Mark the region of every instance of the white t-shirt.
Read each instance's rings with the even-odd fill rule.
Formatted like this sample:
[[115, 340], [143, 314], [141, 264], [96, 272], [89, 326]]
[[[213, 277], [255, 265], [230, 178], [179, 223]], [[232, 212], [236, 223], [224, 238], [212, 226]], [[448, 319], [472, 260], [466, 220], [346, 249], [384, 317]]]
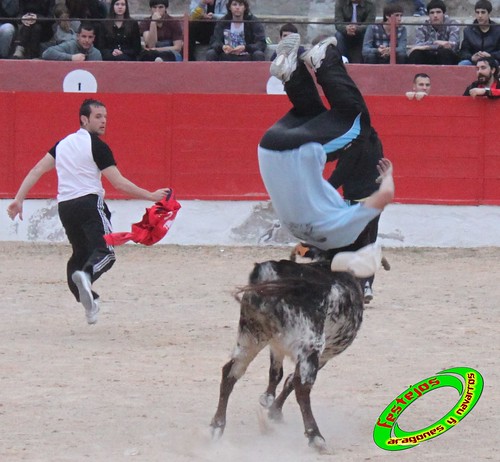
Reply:
[[71, 134], [56, 144], [49, 152], [55, 159], [55, 163], [58, 179], [58, 193], [57, 198], [58, 202], [74, 199], [90, 194], [95, 194], [103, 198], [105, 193], [101, 179], [101, 170], [116, 164], [112, 153], [108, 145], [101, 140], [98, 135], [90, 134], [86, 129], [80, 129], [75, 133]]

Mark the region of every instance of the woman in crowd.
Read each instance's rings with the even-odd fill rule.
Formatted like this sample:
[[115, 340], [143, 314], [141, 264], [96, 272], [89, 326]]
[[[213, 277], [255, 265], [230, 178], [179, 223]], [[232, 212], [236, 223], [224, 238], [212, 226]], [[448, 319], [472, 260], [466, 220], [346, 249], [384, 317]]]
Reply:
[[112, 61], [135, 61], [141, 51], [141, 40], [139, 28], [137, 21], [131, 19], [129, 9], [128, 0], [112, 0], [110, 6], [108, 17], [114, 21], [106, 21], [103, 28], [99, 45], [97, 47], [101, 52], [103, 60]]

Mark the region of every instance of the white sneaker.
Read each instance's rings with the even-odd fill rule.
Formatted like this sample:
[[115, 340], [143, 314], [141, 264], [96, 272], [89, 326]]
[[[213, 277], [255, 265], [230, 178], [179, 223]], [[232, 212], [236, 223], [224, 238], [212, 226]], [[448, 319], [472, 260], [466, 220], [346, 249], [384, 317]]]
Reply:
[[290, 79], [291, 75], [297, 68], [297, 54], [300, 44], [300, 35], [297, 33], [292, 33], [281, 40], [278, 45], [276, 50], [277, 56], [270, 66], [270, 74], [279, 79], [284, 83]]
[[23, 46], [19, 45], [17, 45], [13, 54], [13, 58], [19, 59], [23, 59], [24, 57], [25, 50]]
[[94, 301], [93, 299], [93, 308], [90, 312], [86, 310], [86, 316], [87, 322], [90, 326], [97, 323], [97, 316], [100, 310], [99, 301], [99, 299], [95, 299]]
[[91, 288], [91, 278], [89, 274], [83, 271], [77, 271], [72, 274], [72, 280], [76, 285], [78, 289], [79, 293], [80, 302], [84, 307], [86, 311], [87, 322], [94, 325], [97, 320], [97, 314], [99, 310], [99, 306], [94, 300]]
[[373, 298], [373, 291], [371, 287], [368, 282], [366, 282], [364, 290], [364, 303], [368, 305]]
[[308, 67], [312, 68], [315, 72], [320, 67], [325, 57], [327, 48], [330, 44], [336, 46], [337, 42], [336, 38], [332, 36], [325, 39], [321, 41], [306, 52], [300, 57]]

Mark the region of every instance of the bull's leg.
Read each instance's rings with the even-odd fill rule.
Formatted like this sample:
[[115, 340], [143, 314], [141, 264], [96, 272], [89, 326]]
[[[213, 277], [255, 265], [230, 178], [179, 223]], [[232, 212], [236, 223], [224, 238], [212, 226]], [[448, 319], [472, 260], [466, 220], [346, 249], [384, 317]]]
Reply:
[[294, 388], [293, 380], [294, 374], [292, 373], [286, 379], [281, 392], [278, 396], [274, 401], [269, 409], [269, 418], [278, 421], [282, 421], [282, 408], [286, 400], [293, 390]]
[[327, 450], [325, 441], [320, 432], [312, 412], [310, 400], [310, 393], [315, 382], [319, 365], [319, 353], [316, 350], [306, 357], [305, 355], [299, 358], [293, 379], [293, 386], [302, 415], [305, 429], [305, 434], [309, 441], [309, 445], [323, 453]]
[[259, 401], [262, 406], [266, 408], [270, 408], [274, 401], [276, 395], [276, 391], [277, 387], [281, 380], [283, 376], [283, 354], [275, 352], [271, 348], [270, 353], [269, 383], [266, 390], [260, 397]]
[[267, 344], [267, 342], [259, 342], [253, 336], [240, 334], [238, 340], [238, 344], [233, 355], [231, 360], [222, 367], [222, 378], [220, 386], [220, 390], [218, 406], [215, 414], [210, 424], [213, 438], [217, 439], [221, 437], [224, 431], [226, 423], [226, 414], [229, 397], [235, 384], [244, 374], [248, 366], [256, 356]]

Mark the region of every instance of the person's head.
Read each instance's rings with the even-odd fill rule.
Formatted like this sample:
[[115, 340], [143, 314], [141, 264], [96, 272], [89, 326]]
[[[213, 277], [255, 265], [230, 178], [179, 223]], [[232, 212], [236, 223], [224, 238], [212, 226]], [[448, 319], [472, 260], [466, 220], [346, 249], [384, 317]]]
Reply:
[[446, 7], [445, 3], [441, 0], [431, 0], [427, 5], [427, 12], [429, 16], [430, 23], [434, 25], [435, 24], [443, 24], [446, 11]]
[[280, 40], [287, 36], [293, 33], [298, 33], [298, 29], [297, 28], [294, 24], [290, 23], [285, 23], [287, 24], [282, 25], [279, 31]]
[[248, 0], [228, 0], [226, 6], [228, 13], [232, 15], [234, 19], [235, 18], [239, 19], [246, 15], [250, 14], [250, 8]]
[[53, 12], [55, 18], [58, 19], [68, 19], [69, 17], [69, 11], [65, 4], [61, 3], [59, 3], [55, 5]]
[[106, 106], [101, 102], [94, 99], [85, 99], [82, 104], [79, 112], [80, 126], [92, 134], [102, 135], [105, 133], [107, 117]]
[[383, 22], [388, 22], [391, 17], [392, 17], [399, 23], [401, 22], [404, 10], [403, 9], [402, 5], [398, 3], [389, 3], [384, 6], [383, 11]]
[[490, 24], [490, 14], [492, 10], [492, 4], [487, 0], [480, 0], [476, 2], [474, 9], [475, 13], [475, 18], [478, 24], [481, 25]]
[[479, 59], [476, 63], [476, 68], [477, 80], [480, 84], [485, 85], [490, 85], [494, 81], [498, 79], [498, 73], [499, 69], [497, 61], [492, 57], [484, 57]]
[[128, 0], [112, 0], [110, 4], [109, 12], [108, 17], [113, 19], [118, 17], [122, 17], [126, 19], [130, 19], [130, 14], [129, 9]]
[[150, 0], [149, 5], [152, 13], [157, 13], [161, 15], [162, 17], [166, 14], [168, 6], [169, 6], [169, 0]]
[[431, 80], [429, 75], [425, 73], [418, 73], [414, 75], [413, 84], [413, 91], [418, 92], [422, 92], [428, 95], [430, 93], [431, 87]]
[[76, 39], [78, 44], [83, 50], [87, 51], [91, 49], [94, 43], [95, 37], [95, 26], [90, 22], [81, 22], [77, 32], [77, 37]]

